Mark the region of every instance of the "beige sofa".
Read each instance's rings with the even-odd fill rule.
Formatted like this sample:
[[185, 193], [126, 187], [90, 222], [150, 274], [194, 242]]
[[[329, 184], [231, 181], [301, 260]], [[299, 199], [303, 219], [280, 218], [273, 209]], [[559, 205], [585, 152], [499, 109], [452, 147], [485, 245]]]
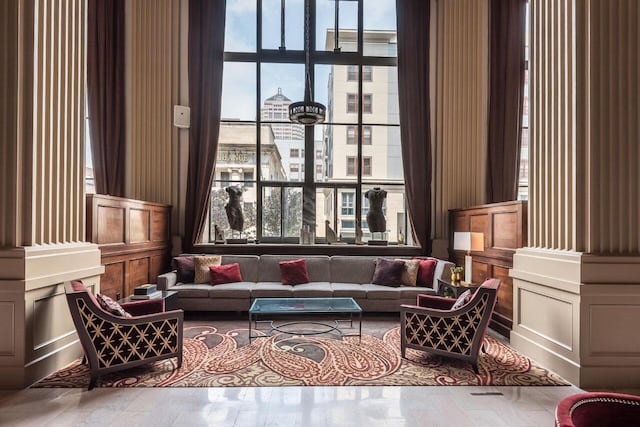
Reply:
[[[158, 276], [158, 289], [178, 291], [178, 307], [188, 311], [248, 311], [252, 299], [263, 297], [353, 297], [364, 311], [392, 312], [399, 311], [401, 304], [415, 304], [417, 294], [436, 294], [438, 289], [438, 279], [449, 281], [449, 267], [454, 265], [448, 261], [438, 260], [431, 288], [408, 286], [395, 287], [370, 284], [375, 268], [376, 256], [303, 256], [269, 255], [256, 256], [248, 255], [222, 255], [222, 264], [239, 263], [243, 282], [216, 285], [185, 283], [177, 283], [177, 275], [175, 271]], [[305, 258], [310, 279], [310, 283], [292, 286], [281, 283], [279, 262], [298, 259]]]

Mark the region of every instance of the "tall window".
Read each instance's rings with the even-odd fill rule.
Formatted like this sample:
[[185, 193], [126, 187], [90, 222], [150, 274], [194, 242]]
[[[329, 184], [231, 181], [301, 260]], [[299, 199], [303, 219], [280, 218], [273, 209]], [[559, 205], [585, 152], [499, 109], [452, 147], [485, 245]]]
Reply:
[[[245, 204], [243, 237], [261, 242], [298, 243], [302, 225], [316, 224], [316, 239], [323, 242], [326, 220], [348, 243], [354, 241], [357, 226], [361, 226], [365, 242], [370, 236], [363, 219], [364, 194], [369, 188], [380, 187], [386, 190], [388, 241], [395, 242], [400, 230], [403, 236], [411, 235], [405, 209], [403, 168], [401, 158], [397, 89], [397, 69], [395, 0], [339, 0], [339, 27], [336, 35], [335, 1], [311, 1], [311, 42], [309, 79], [314, 100], [327, 106], [326, 122], [312, 127], [289, 122], [287, 113], [290, 103], [303, 100], [305, 87], [304, 12], [305, 0], [285, 0], [284, 31], [281, 27], [281, 0], [227, 0], [221, 122], [216, 170], [253, 171], [253, 182], [248, 182], [242, 174], [235, 183], [235, 172], [227, 178], [229, 184], [244, 186], [243, 197]], [[221, 175], [217, 174], [212, 190], [209, 228], [219, 227], [226, 235], [230, 234], [224, 206], [227, 200]]]

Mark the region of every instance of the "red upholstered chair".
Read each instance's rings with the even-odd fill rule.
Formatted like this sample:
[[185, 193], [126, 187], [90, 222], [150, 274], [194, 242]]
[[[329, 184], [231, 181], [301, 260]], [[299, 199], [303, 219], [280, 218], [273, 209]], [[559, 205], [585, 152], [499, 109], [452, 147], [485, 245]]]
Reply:
[[640, 426], [640, 396], [605, 392], [589, 392], [569, 396], [560, 401], [556, 409], [556, 417], [555, 426], [560, 427], [625, 427]]
[[[79, 281], [65, 282], [65, 291], [72, 318], [90, 369], [90, 378], [89, 391], [95, 386], [100, 375], [133, 367], [168, 358], [177, 357], [177, 368], [182, 366], [183, 334], [183, 310], [164, 312], [164, 303], [153, 300], [121, 305], [137, 315], [129, 318], [115, 316], [102, 309], [93, 294]], [[148, 313], [160, 310], [152, 314]]]
[[477, 365], [477, 359], [496, 301], [496, 294], [500, 281], [496, 279], [487, 279], [476, 291], [469, 302], [460, 308], [455, 310], [451, 309], [456, 300], [428, 295], [418, 295], [417, 306], [401, 305], [401, 346], [402, 358], [406, 353], [406, 348], [411, 348], [445, 356], [461, 359], [471, 363], [475, 372], [479, 373]]

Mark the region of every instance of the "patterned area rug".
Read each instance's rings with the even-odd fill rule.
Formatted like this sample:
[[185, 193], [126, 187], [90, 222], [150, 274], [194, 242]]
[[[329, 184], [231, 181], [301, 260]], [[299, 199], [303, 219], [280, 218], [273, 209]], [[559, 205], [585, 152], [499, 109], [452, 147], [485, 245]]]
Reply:
[[[184, 361], [181, 369], [175, 369], [175, 358], [101, 377], [97, 387], [204, 387], [227, 386], [263, 386], [414, 385], [467, 385], [522, 386], [569, 385], [560, 377], [537, 364], [491, 336], [486, 338], [485, 349], [479, 360], [480, 376], [474, 373], [469, 363], [408, 349], [406, 360], [400, 357], [400, 328], [396, 327], [368, 335], [363, 335], [361, 344], [355, 336], [339, 339], [329, 336], [295, 336], [280, 334], [254, 339], [250, 345], [246, 340], [247, 328], [229, 329], [224, 332], [219, 328], [209, 325], [185, 327], [184, 342]], [[33, 387], [88, 387], [89, 369], [78, 361], [41, 381]]]

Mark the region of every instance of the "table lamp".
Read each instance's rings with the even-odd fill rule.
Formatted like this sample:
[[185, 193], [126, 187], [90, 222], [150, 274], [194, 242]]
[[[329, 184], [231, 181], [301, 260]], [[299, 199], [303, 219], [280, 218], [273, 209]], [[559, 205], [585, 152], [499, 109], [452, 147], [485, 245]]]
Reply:
[[472, 283], [472, 262], [471, 251], [484, 251], [484, 237], [483, 233], [477, 232], [454, 232], [454, 250], [462, 250], [466, 251], [465, 262], [465, 282]]

